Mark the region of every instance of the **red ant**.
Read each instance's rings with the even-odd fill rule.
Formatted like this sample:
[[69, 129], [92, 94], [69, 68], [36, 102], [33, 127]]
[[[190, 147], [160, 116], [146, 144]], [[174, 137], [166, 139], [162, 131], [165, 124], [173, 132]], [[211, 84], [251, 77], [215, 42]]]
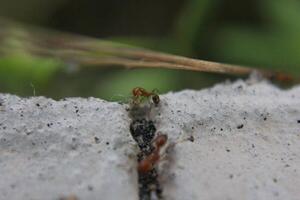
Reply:
[[141, 173], [146, 173], [152, 170], [154, 166], [158, 161], [160, 159], [160, 155], [159, 155], [161, 147], [163, 147], [166, 143], [168, 138], [167, 135], [163, 134], [161, 134], [156, 137], [153, 142], [152, 142], [155, 147], [155, 148], [152, 153], [145, 158], [139, 162], [138, 167], [138, 171]]
[[148, 92], [143, 88], [139, 87], [135, 87], [132, 91], [134, 102], [134, 103], [138, 103], [142, 100], [140, 98], [144, 97], [148, 98], [151, 97], [154, 104], [157, 105], [159, 104], [160, 100], [159, 96], [158, 95], [155, 91], [154, 89], [152, 92]]
[[[141, 160], [138, 164], [138, 170], [140, 173], [144, 173], [144, 174], [149, 172], [152, 170], [159, 160], [161, 156], [160, 155], [160, 149], [166, 144], [168, 139], [167, 135], [163, 134], [159, 134], [152, 142], [153, 147], [154, 145], [154, 150], [148, 156]], [[172, 148], [177, 144], [185, 141], [189, 141], [194, 142], [194, 136], [190, 136], [190, 137], [183, 139], [179, 140], [175, 143], [171, 143], [168, 147], [168, 148]]]

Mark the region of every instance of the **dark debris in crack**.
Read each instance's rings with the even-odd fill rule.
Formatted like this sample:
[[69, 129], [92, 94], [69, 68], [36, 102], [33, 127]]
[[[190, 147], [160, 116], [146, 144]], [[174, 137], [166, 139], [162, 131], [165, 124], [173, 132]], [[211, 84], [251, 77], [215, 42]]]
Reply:
[[[159, 98], [157, 94], [153, 92], [148, 92], [141, 88], [134, 88], [132, 92], [133, 94], [133, 101], [130, 105], [129, 112], [129, 116], [132, 120], [130, 127], [130, 132], [133, 138], [136, 142], [139, 148], [139, 152], [137, 155], [138, 168], [137, 166], [139, 189], [139, 200], [163, 200], [163, 191], [161, 185], [159, 181], [159, 175], [157, 170], [156, 165], [160, 158], [160, 147], [164, 145], [166, 142], [167, 137], [163, 137], [166, 139], [162, 142], [156, 139], [161, 137], [157, 137], [157, 129], [154, 122], [149, 118], [151, 110], [153, 107], [157, 108], [159, 103]], [[141, 96], [146, 98], [146, 101], [141, 102], [140, 99]]]

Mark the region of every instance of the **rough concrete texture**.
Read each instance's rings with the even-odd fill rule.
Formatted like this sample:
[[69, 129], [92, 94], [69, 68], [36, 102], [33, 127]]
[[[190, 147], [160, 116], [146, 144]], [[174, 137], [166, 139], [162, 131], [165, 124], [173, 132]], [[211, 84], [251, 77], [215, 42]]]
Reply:
[[[158, 129], [168, 134], [172, 141], [178, 141], [169, 157], [169, 164], [159, 173], [166, 174], [163, 178], [164, 192], [166, 199], [179, 200], [188, 200], [197, 199], [206, 200], [223, 199], [228, 200], [251, 199], [291, 199], [295, 200], [300, 198], [300, 87], [296, 87], [288, 91], [283, 91], [265, 82], [255, 83], [255, 84], [239, 81], [233, 84], [218, 85], [210, 89], [199, 91], [185, 91], [177, 93], [170, 93], [164, 96], [160, 114], [155, 119], [159, 122]], [[184, 141], [188, 136], [194, 136], [194, 142]]]
[[[188, 90], [176, 93], [170, 93], [161, 96], [161, 103], [152, 113], [158, 130], [169, 135], [169, 150], [163, 155], [164, 159], [159, 164], [160, 178], [166, 200], [185, 200], [200, 199], [204, 200], [231, 199], [300, 199], [300, 86], [286, 91], [281, 90], [266, 82], [238, 81], [234, 83], [220, 84], [212, 88], [199, 91]], [[24, 99], [14, 96], [1, 94], [0, 102], [0, 199], [57, 199], [74, 193], [79, 199], [138, 199], [138, 190], [135, 158], [136, 145], [129, 133], [129, 120], [126, 106], [91, 98], [87, 99], [75, 98], [57, 101], [39, 97]], [[194, 136], [194, 143], [186, 139]]]
[[116, 103], [110, 103], [93, 98], [86, 99], [74, 98], [60, 101], [56, 101], [40, 97], [25, 99], [9, 95], [0, 95], [0, 177], [0, 200], [7, 200], [59, 200], [74, 195], [79, 199], [124, 199], [122, 198], [137, 200], [138, 196], [136, 191], [137, 185], [137, 174], [135, 170], [135, 153], [132, 148], [134, 144], [128, 131], [129, 121], [124, 107]]

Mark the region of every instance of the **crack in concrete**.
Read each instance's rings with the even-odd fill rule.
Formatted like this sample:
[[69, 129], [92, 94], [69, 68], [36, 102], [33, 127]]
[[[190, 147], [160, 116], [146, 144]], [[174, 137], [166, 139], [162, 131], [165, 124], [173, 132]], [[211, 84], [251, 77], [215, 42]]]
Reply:
[[159, 174], [155, 165], [159, 158], [159, 148], [153, 143], [157, 136], [157, 130], [154, 123], [151, 119], [150, 114], [152, 108], [155, 104], [147, 101], [147, 102], [140, 104], [134, 104], [130, 105], [129, 116], [132, 120], [130, 124], [130, 132], [133, 138], [136, 142], [140, 150], [137, 156], [138, 165], [137, 169], [138, 173], [139, 195], [140, 200], [152, 200], [156, 199], [161, 200], [163, 199], [162, 191], [162, 187], [160, 183], [158, 178]]

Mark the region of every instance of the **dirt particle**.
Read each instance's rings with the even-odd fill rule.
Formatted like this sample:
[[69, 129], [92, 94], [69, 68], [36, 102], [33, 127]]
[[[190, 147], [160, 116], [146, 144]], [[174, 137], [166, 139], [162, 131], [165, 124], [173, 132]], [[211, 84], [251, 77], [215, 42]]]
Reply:
[[109, 145], [111, 143], [107, 142], [106, 141], [106, 145]]
[[300, 123], [300, 120], [297, 120], [297, 123]]
[[273, 182], [276, 183], [277, 183], [277, 179], [275, 178], [273, 178]]
[[231, 150], [227, 148], [226, 151], [228, 152], [232, 151]]
[[89, 191], [93, 191], [93, 186], [89, 185], [88, 184], [88, 189]]
[[229, 177], [231, 180], [233, 178], [233, 174], [230, 174]]
[[98, 144], [100, 143], [100, 139], [99, 138], [95, 136], [94, 139], [95, 143]]
[[255, 148], [255, 146], [256, 145], [252, 144], [252, 148]]
[[35, 106], [40, 107], [40, 104], [38, 103], [35, 104], [37, 105]]
[[237, 129], [241, 129], [245, 126], [242, 124], [240, 125], [239, 126], [238, 124]]
[[137, 119], [139, 120], [134, 120], [130, 125], [130, 132], [132, 136], [142, 151], [147, 151], [147, 152], [151, 151], [151, 142], [154, 137], [156, 131], [156, 127], [154, 125], [153, 121], [149, 120], [141, 119]]
[[187, 139], [191, 142], [194, 142], [195, 141], [194, 136], [191, 136]]
[[71, 148], [72, 150], [76, 150], [78, 146], [78, 145], [77, 141], [76, 143], [77, 139], [73, 137], [72, 139]]
[[274, 192], [274, 196], [279, 196], [279, 193], [278, 192]]

